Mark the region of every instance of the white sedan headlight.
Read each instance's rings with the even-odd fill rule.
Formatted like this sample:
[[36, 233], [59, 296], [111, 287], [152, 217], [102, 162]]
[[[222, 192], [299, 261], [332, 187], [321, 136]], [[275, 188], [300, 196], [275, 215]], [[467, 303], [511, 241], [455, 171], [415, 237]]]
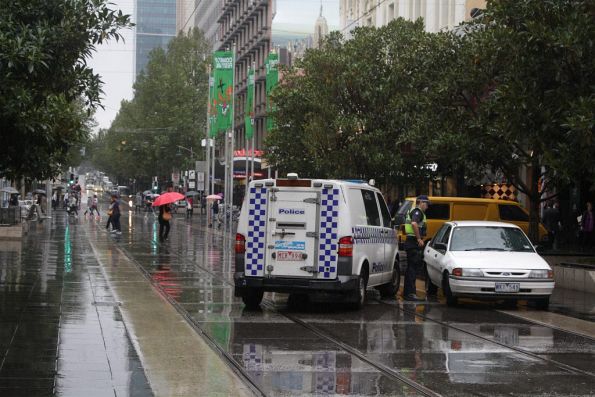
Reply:
[[529, 277], [530, 278], [548, 279], [553, 278], [553, 271], [545, 269], [542, 269], [538, 270], [531, 270]]
[[476, 269], [472, 268], [468, 269], [464, 268], [462, 270], [462, 276], [465, 277], [483, 277], [484, 275], [481, 269]]

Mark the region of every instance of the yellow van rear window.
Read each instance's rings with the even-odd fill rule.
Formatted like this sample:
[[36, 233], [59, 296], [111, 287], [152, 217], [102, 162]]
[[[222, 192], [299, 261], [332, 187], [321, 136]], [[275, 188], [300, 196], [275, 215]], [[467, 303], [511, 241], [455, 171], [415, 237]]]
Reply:
[[452, 220], [484, 220], [486, 215], [487, 208], [487, 204], [459, 203], [454, 202], [453, 205], [453, 213]]

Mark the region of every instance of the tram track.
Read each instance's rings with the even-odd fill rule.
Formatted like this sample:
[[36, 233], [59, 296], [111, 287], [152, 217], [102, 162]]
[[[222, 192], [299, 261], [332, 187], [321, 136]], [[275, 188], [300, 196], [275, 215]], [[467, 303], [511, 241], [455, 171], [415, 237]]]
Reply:
[[[309, 323], [284, 310], [280, 310], [273, 301], [266, 298], [261, 306], [266, 310], [282, 316], [298, 326], [302, 327], [335, 346], [339, 350], [351, 355], [373, 367], [383, 375], [406, 385], [422, 395], [429, 396], [440, 396], [440, 394], [413, 380], [402, 374], [396, 369], [375, 361], [366, 356], [363, 352], [339, 340], [330, 333], [326, 332], [315, 325]], [[154, 281], [149, 271], [135, 259], [133, 255], [127, 251], [125, 245], [117, 244], [120, 251], [136, 265], [145, 276], [176, 309], [196, 332], [203, 336], [212, 347], [251, 388], [256, 395], [267, 395], [266, 391], [261, 388], [251, 377], [248, 371], [215, 341], [190, 315], [176, 300], [165, 292], [161, 286]], [[524, 349], [494, 340], [449, 323], [431, 318], [415, 311], [400, 306], [394, 301], [390, 302], [374, 298], [373, 300], [424, 320], [435, 323], [447, 328], [455, 330], [490, 343], [550, 364], [570, 373], [587, 376], [593, 378], [595, 374], [528, 351]], [[202, 272], [232, 288], [234, 287], [233, 281], [226, 277], [184, 257], [179, 250], [172, 249], [168, 250], [182, 263], [190, 264]], [[221, 248], [231, 250], [232, 246], [225, 235], [221, 236]], [[578, 336], [585, 337], [559, 328], [538, 324], [538, 325]], [[203, 228], [198, 225], [191, 224], [191, 230], [204, 232]], [[524, 320], [528, 323], [536, 323], [529, 320]]]
[[[431, 397], [441, 397], [442, 395], [407, 377], [395, 369], [374, 361], [358, 350], [346, 344], [315, 326], [276, 308], [273, 301], [265, 299], [261, 305], [267, 310], [283, 317], [295, 324], [308, 330], [317, 336], [336, 346], [338, 350], [343, 351], [366, 363], [387, 377], [403, 384], [413, 389], [421, 395]], [[144, 267], [120, 244], [116, 244], [121, 253], [125, 256], [141, 271], [144, 276], [177, 311], [196, 332], [207, 340], [209, 344], [230, 366], [236, 372], [248, 383], [256, 395], [267, 396], [266, 392], [251, 378], [249, 374], [227, 351], [223, 350], [209, 334], [191, 317], [189, 313], [152, 278], [150, 272]], [[224, 283], [233, 288], [233, 282], [203, 266], [193, 263], [193, 265], [213, 278]], [[174, 255], [183, 262], [187, 261], [175, 250]]]
[[[481, 335], [443, 321], [437, 320], [419, 313], [415, 310], [406, 309], [398, 305], [396, 301], [391, 302], [379, 299], [373, 299], [378, 303], [397, 308], [399, 310], [410, 315], [414, 315], [419, 318], [457, 331], [469, 335], [487, 342], [492, 343], [517, 352], [548, 363], [557, 366], [558, 368], [570, 371], [576, 374], [583, 375], [595, 378], [595, 373], [589, 372], [561, 362], [540, 355], [518, 347], [491, 339]], [[558, 331], [567, 332], [558, 328], [536, 323], [535, 324]], [[585, 336], [569, 332], [568, 333], [582, 337], [586, 337]]]

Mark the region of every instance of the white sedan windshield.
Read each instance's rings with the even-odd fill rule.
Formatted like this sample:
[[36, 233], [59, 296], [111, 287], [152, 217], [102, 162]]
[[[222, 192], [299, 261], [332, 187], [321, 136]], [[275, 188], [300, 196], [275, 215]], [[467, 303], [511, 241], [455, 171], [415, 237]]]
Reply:
[[455, 227], [452, 236], [450, 250], [453, 251], [503, 251], [526, 252], [534, 252], [533, 248], [528, 239], [520, 229], [508, 227], [476, 226]]

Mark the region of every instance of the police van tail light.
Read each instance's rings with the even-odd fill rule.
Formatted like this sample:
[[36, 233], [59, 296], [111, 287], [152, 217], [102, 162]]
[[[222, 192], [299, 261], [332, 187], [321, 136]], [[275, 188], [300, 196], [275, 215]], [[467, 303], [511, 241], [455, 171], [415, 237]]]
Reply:
[[238, 254], [244, 254], [246, 250], [245, 245], [246, 241], [245, 236], [239, 233], [236, 234], [235, 245], [235, 253]]
[[338, 255], [340, 256], [347, 257], [351, 257], [353, 254], [353, 239], [351, 236], [347, 236], [339, 239], [339, 246]]

